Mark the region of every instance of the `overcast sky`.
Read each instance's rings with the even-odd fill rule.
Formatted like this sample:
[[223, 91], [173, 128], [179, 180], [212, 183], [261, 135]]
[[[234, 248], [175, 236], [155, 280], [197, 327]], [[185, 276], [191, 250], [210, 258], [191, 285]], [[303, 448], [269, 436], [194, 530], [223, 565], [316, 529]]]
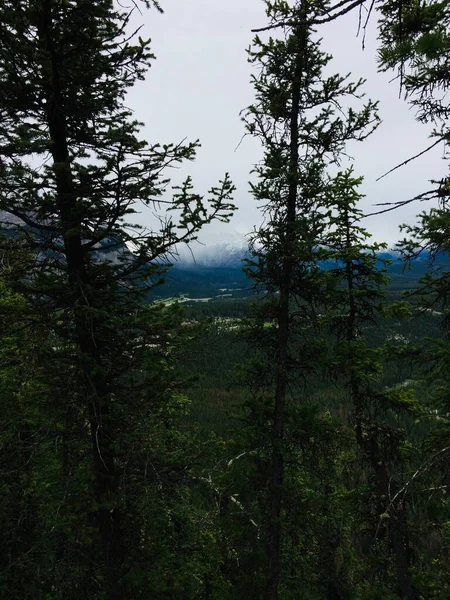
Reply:
[[[230, 226], [210, 228], [206, 235], [207, 240], [227, 237], [227, 231], [249, 232], [260, 219], [257, 207], [249, 192], [250, 171], [262, 154], [257, 141], [249, 137], [242, 138], [244, 129], [238, 113], [253, 101], [253, 90], [250, 83], [251, 67], [247, 62], [245, 49], [249, 47], [253, 36], [250, 29], [267, 24], [263, 0], [164, 0], [165, 15], [152, 10], [135, 16], [134, 23], [144, 23], [142, 37], [151, 37], [153, 50], [157, 57], [144, 82], [140, 82], [130, 93], [128, 104], [135, 112], [136, 118], [145, 122], [144, 137], [150, 142], [177, 142], [184, 138], [191, 140], [200, 139], [202, 147], [195, 162], [173, 173], [175, 183], [191, 173], [198, 191], [203, 193], [228, 171], [237, 187], [235, 199], [239, 209]], [[350, 149], [357, 174], [365, 177], [362, 189], [366, 196], [361, 205], [365, 212], [374, 212], [374, 203], [407, 199], [429, 188], [428, 180], [442, 175], [444, 166], [440, 160], [441, 152], [438, 148], [377, 183], [376, 178], [403, 160], [425, 148], [429, 144], [427, 128], [415, 122], [413, 113], [398, 96], [397, 82], [388, 83], [393, 74], [378, 74], [376, 62], [376, 30], [374, 20], [368, 32], [365, 51], [361, 47], [361, 38], [357, 38], [357, 12], [321, 28], [324, 49], [333, 55], [333, 71], [343, 73], [351, 72], [353, 80], [365, 76], [367, 95], [374, 100], [379, 100], [382, 125], [366, 142], [353, 145]], [[393, 243], [399, 238], [398, 225], [402, 222], [413, 222], [415, 214], [426, 206], [414, 204], [397, 211], [367, 219], [365, 225], [377, 240]], [[140, 218], [144, 223], [149, 217], [142, 213]]]

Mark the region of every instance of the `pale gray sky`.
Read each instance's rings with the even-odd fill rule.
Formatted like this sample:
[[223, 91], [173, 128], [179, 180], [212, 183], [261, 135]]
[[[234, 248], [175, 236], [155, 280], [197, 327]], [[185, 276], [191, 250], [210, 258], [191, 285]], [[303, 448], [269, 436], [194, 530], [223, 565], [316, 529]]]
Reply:
[[[253, 138], [246, 137], [239, 146], [244, 130], [238, 113], [252, 102], [253, 90], [250, 83], [251, 67], [247, 62], [245, 50], [249, 47], [253, 36], [250, 29], [267, 24], [263, 0], [164, 0], [164, 16], [152, 11], [136, 16], [135, 23], [144, 22], [142, 37], [151, 37], [157, 58], [144, 81], [139, 83], [130, 93], [128, 104], [135, 112], [136, 118], [145, 122], [143, 135], [150, 143], [200, 139], [202, 146], [196, 161], [173, 173], [175, 183], [191, 173], [198, 192], [204, 192], [228, 171], [238, 189], [235, 198], [239, 209], [229, 227], [242, 232], [248, 232], [261, 218], [249, 191], [250, 171], [261, 155], [259, 145]], [[428, 144], [426, 127], [415, 122], [414, 115], [403, 100], [399, 99], [397, 82], [388, 83], [392, 75], [376, 73], [376, 32], [374, 20], [368, 32], [365, 52], [361, 48], [361, 38], [356, 38], [357, 12], [321, 28], [325, 50], [333, 54], [332, 71], [344, 73], [351, 72], [353, 78], [366, 77], [367, 96], [379, 101], [383, 125], [365, 142], [348, 148], [354, 157], [356, 173], [364, 176], [362, 209], [372, 213], [376, 202], [403, 200], [428, 189], [428, 179], [444, 174], [444, 165], [440, 160], [441, 150], [435, 150], [379, 182], [375, 179], [399, 162], [420, 151]], [[389, 214], [367, 219], [366, 225], [377, 240], [393, 243], [398, 237], [398, 223], [414, 220], [414, 215], [426, 206], [415, 204]], [[225, 230], [214, 225], [206, 237], [217, 239]], [[144, 213], [140, 218], [144, 223], [147, 218]]]

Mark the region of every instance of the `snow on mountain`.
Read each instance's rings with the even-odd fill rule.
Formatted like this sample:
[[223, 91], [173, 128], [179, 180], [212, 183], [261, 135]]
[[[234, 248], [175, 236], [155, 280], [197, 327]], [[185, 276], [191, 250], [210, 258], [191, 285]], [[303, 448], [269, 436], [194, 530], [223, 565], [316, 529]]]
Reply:
[[249, 255], [248, 250], [248, 241], [246, 235], [233, 230], [228, 229], [225, 231], [203, 233], [199, 240], [190, 244], [189, 246], [184, 245], [177, 248], [177, 255], [174, 259], [174, 265], [185, 268], [208, 267], [240, 267], [243, 259]]
[[[233, 267], [238, 268], [242, 267], [242, 259], [249, 257], [248, 243], [249, 245], [248, 234], [244, 234], [227, 227], [219, 230], [213, 229], [202, 231], [200, 238], [197, 242], [193, 242], [188, 246], [184, 245], [177, 248], [177, 255], [172, 258], [173, 264], [178, 267], [185, 268], [220, 267]], [[387, 258], [393, 260], [395, 264], [400, 264], [400, 252], [394, 248], [379, 253], [379, 258]], [[428, 256], [425, 251], [417, 260], [426, 260]]]

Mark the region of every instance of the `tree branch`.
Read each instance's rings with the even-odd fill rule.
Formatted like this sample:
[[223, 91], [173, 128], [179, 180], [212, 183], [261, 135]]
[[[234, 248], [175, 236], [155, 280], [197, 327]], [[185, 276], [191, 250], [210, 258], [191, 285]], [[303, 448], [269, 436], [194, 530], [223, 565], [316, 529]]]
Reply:
[[432, 194], [438, 194], [438, 190], [434, 189], [428, 191], [406, 200], [395, 202], [378, 203], [374, 206], [389, 206], [389, 208], [374, 212], [370, 213], [364, 215], [363, 218], [383, 214], [394, 210], [408, 204], [418, 200], [420, 201], [429, 200], [433, 198]]
[[[315, 25], [330, 22], [346, 14], [355, 8], [364, 4], [367, 0], [341, 0], [328, 11], [328, 16], [320, 19], [314, 19], [308, 22], [308, 25]], [[283, 21], [260, 28], [252, 29], [252, 33], [259, 33], [283, 27], [294, 26], [296, 25], [296, 21], [288, 20], [290, 21]], [[344, 7], [338, 12], [333, 14], [333, 12], [341, 8]], [[369, 11], [369, 17], [373, 6], [373, 1], [371, 8]]]
[[440, 143], [446, 138], [440, 137], [438, 140], [424, 150], [413, 156], [404, 161], [388, 171], [381, 176], [376, 179], [376, 181], [379, 181], [396, 170], [406, 165], [417, 158], [423, 155], [427, 152], [432, 149]]
[[[355, 0], [348, 6], [347, 6], [340, 11], [334, 14], [329, 14], [329, 16], [322, 19], [313, 20], [309, 23], [314, 25], [321, 24], [333, 21], [342, 16], [348, 13], [355, 8], [359, 6], [363, 5], [366, 0]], [[330, 13], [337, 8], [348, 3], [351, 0], [346, 0], [345, 2], [341, 2], [330, 10]]]

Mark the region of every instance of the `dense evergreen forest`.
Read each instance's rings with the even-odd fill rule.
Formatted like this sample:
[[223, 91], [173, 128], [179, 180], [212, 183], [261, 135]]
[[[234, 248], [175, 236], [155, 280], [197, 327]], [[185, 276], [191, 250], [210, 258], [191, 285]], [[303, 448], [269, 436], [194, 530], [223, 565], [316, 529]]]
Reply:
[[[0, 597], [10, 600], [448, 600], [450, 596], [450, 342], [449, 338], [450, 242], [450, 180], [446, 174], [410, 199], [396, 199], [376, 209], [388, 219], [398, 206], [410, 204], [419, 217], [403, 227], [398, 246], [403, 268], [392, 269], [385, 244], [373, 242], [360, 209], [362, 173], [357, 173], [348, 158], [348, 146], [364, 142], [381, 124], [376, 99], [365, 97], [365, 81], [337, 71], [332, 57], [322, 50], [323, 25], [352, 13], [362, 41], [369, 21], [378, 27], [378, 68], [390, 73], [413, 118], [431, 128], [430, 148], [442, 144], [445, 171], [450, 137], [450, 4], [444, 0], [264, 0], [268, 22], [249, 36], [254, 102], [242, 111], [242, 132], [259, 140], [264, 156], [249, 175], [251, 194], [261, 210], [237, 284], [240, 293], [202, 303], [167, 300], [184, 291], [169, 263], [178, 246], [195, 241], [203, 226], [216, 221], [227, 223], [233, 214], [235, 187], [228, 173], [204, 195], [197, 193], [190, 177], [177, 186], [170, 181], [170, 168], [195, 159], [198, 143], [145, 141], [125, 99], [130, 87], [147, 76], [154, 57], [150, 42], [133, 29], [135, 16], [151, 10], [156, 27], [164, 27], [163, 5], [154, 0], [132, 0], [131, 6], [109, 0], [1, 0], [0, 5], [0, 391]], [[138, 226], [135, 216], [144, 204], [155, 226]], [[213, 273], [201, 281], [207, 294]]]

